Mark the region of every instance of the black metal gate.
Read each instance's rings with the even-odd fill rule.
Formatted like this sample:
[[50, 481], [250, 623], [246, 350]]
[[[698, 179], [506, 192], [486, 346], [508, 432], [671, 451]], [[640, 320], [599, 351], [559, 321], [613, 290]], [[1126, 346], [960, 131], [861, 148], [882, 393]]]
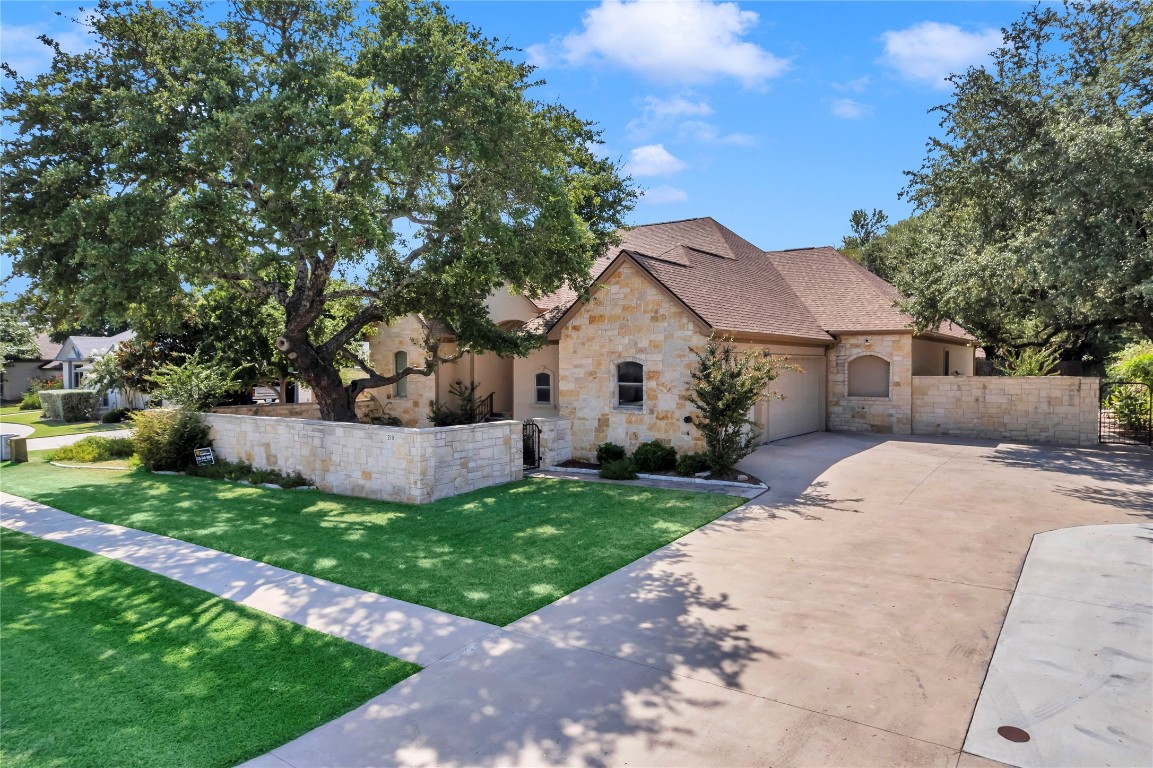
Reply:
[[525, 470], [540, 468], [541, 462], [541, 427], [530, 420], [526, 420], [522, 426], [523, 448], [523, 461]]
[[1153, 392], [1148, 385], [1140, 382], [1119, 382], [1102, 385], [1099, 422], [1099, 442], [1112, 444], [1153, 445]]

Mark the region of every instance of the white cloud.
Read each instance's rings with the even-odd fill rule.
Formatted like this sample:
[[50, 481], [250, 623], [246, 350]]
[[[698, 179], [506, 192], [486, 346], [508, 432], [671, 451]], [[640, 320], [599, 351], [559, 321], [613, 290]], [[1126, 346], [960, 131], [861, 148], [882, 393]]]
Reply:
[[654, 204], [667, 204], [683, 202], [687, 201], [688, 197], [684, 190], [674, 187], [666, 185], [662, 185], [643, 191], [643, 201]]
[[987, 28], [968, 33], [956, 25], [926, 21], [901, 30], [893, 30], [883, 33], [884, 51], [880, 61], [894, 69], [906, 78], [942, 88], [949, 87], [945, 79], [949, 74], [962, 72], [970, 66], [980, 64], [991, 52], [1002, 44], [1003, 38], [1001, 31]]
[[66, 27], [51, 22], [46, 25], [22, 25], [0, 24], [0, 60], [7, 64], [22, 77], [29, 78], [48, 70], [52, 59], [52, 49], [37, 38], [42, 34], [46, 34], [57, 42], [63, 50], [69, 53], [80, 53], [92, 45], [92, 37], [87, 35], [85, 27], [69, 23]]
[[604, 0], [600, 5], [586, 12], [583, 18], [583, 29], [547, 44], [528, 48], [529, 61], [540, 66], [555, 63], [581, 64], [593, 61], [602, 61], [637, 72], [651, 79], [664, 82], [702, 83], [724, 78], [734, 78], [747, 87], [755, 87], [784, 72], [790, 62], [743, 38], [758, 24], [759, 16], [755, 12], [742, 10], [735, 2], [712, 2], [708, 0], [684, 0], [680, 2], [663, 2], [659, 0]]
[[859, 102], [849, 98], [842, 98], [834, 101], [830, 110], [834, 116], [839, 118], [853, 120], [864, 118], [872, 113], [872, 108], [868, 105]]
[[695, 121], [685, 121], [678, 128], [678, 137], [682, 140], [695, 141], [699, 143], [747, 146], [755, 146], [757, 142], [756, 138], [752, 135], [740, 133], [722, 133], [719, 127], [711, 123]]
[[687, 164], [667, 151], [661, 143], [634, 148], [630, 153], [624, 170], [630, 175], [636, 177], [670, 175], [685, 169]]
[[707, 102], [694, 100], [679, 95], [664, 99], [651, 95], [644, 98], [642, 116], [629, 122], [625, 128], [636, 138], [646, 138], [657, 132], [671, 127], [684, 117], [708, 116], [713, 110]]
[[871, 82], [871, 78], [868, 74], [863, 76], [843, 83], [833, 83], [833, 89], [844, 92], [862, 93], [867, 89]]

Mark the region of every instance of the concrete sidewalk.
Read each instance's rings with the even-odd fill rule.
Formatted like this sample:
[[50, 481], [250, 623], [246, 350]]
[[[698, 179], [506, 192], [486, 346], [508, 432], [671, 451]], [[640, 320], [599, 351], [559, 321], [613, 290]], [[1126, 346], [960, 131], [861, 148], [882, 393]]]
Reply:
[[423, 666], [428, 665], [496, 630], [495, 626], [460, 617], [155, 534], [79, 517], [0, 491], [0, 526], [119, 560], [278, 617]]

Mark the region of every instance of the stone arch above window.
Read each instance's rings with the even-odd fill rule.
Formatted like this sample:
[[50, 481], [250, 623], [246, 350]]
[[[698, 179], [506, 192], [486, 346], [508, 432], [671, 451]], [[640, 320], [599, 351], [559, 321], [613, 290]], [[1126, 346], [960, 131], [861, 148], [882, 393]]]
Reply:
[[[399, 373], [408, 367], [408, 356], [406, 351], [397, 351], [394, 356], [394, 373]], [[398, 398], [408, 398], [408, 381], [407, 377], [398, 381], [394, 385], [394, 395]]]
[[867, 354], [856, 357], [849, 362], [847, 367], [848, 375], [848, 396], [853, 397], [879, 397], [886, 398], [890, 396], [890, 363], [882, 357]]

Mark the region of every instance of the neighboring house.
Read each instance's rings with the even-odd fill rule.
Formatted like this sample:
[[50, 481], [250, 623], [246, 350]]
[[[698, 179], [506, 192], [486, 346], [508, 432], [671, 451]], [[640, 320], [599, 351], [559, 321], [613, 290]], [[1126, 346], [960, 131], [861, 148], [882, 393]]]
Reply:
[[[111, 352], [122, 342], [131, 340], [136, 336], [131, 330], [112, 336], [70, 336], [64, 341], [55, 357], [55, 366], [60, 370], [67, 388], [81, 388], [87, 367], [96, 359]], [[134, 391], [113, 390], [103, 394], [101, 405], [101, 409], [109, 409], [127, 407], [143, 407], [147, 398]]]
[[[571, 420], [574, 456], [591, 457], [597, 444], [610, 440], [632, 449], [641, 442], [658, 439], [686, 452], [704, 447], [690, 419], [695, 410], [687, 400], [694, 354], [714, 332], [730, 337], [739, 347], [764, 349], [785, 356], [801, 370], [784, 372], [752, 414], [768, 441], [825, 429], [909, 434], [912, 428], [912, 376], [974, 375], [975, 338], [949, 322], [928, 333], [914, 334], [912, 319], [895, 308], [899, 293], [890, 285], [830, 247], [765, 252], [708, 217], [632, 228], [594, 267], [596, 283], [587, 302], [567, 290], [535, 301], [507, 293], [494, 295], [488, 304], [494, 321], [547, 332], [547, 345], [526, 358], [504, 359], [492, 354], [468, 356], [427, 378], [415, 376], [375, 395], [408, 425], [424, 424], [429, 399], [448, 402], [448, 388], [455, 379], [478, 382], [478, 396], [493, 395], [494, 412], [518, 419], [557, 415]], [[380, 330], [371, 343], [372, 361], [385, 373], [424, 357], [418, 343], [422, 321], [412, 316]], [[451, 331], [441, 329], [442, 340], [451, 342]]]
[[50, 368], [62, 345], [52, 342], [48, 334], [39, 333], [34, 336], [38, 351], [36, 359], [7, 361], [0, 379], [0, 400], [11, 401], [20, 399], [29, 389], [33, 380], [59, 378], [60, 372]]

